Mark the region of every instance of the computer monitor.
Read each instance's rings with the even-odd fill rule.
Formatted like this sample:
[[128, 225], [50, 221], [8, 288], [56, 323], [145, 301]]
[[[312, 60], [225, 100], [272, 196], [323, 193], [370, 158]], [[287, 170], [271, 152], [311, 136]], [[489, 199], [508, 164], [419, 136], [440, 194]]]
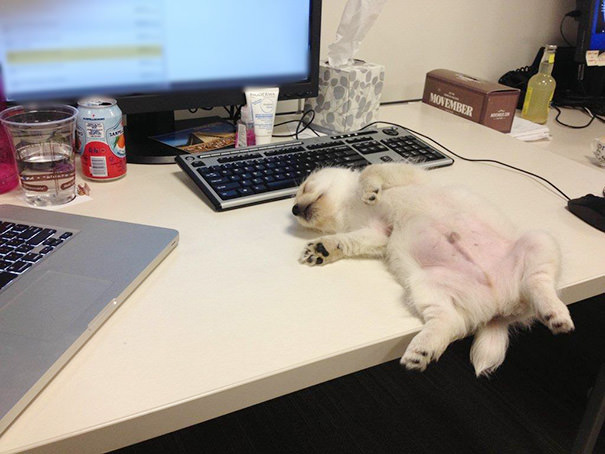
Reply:
[[576, 9], [580, 13], [578, 17], [578, 29], [575, 58], [578, 63], [586, 63], [586, 52], [591, 50], [596, 51], [605, 52], [605, 0], [577, 0], [577, 5]]
[[321, 0], [104, 0], [100, 2], [84, 2], [80, 0], [3, 0], [0, 4], [0, 68], [5, 96], [9, 102], [60, 100], [74, 102], [79, 98], [95, 94], [105, 94], [115, 97], [127, 120], [127, 157], [130, 162], [157, 163], [172, 162], [178, 150], [146, 138], [150, 135], [168, 132], [175, 128], [173, 112], [177, 110], [245, 104], [243, 89], [248, 86], [280, 86], [280, 99], [293, 99], [317, 96], [318, 83]]

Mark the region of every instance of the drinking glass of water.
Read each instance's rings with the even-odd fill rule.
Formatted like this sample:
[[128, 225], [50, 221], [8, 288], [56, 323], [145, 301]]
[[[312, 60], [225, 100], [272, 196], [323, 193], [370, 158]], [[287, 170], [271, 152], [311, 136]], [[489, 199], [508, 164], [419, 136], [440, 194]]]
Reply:
[[35, 206], [44, 206], [64, 204], [75, 198], [75, 130], [77, 109], [67, 105], [34, 105], [30, 106], [16, 106], [0, 112], [0, 121], [6, 128], [10, 142], [15, 153], [22, 188], [27, 202]]

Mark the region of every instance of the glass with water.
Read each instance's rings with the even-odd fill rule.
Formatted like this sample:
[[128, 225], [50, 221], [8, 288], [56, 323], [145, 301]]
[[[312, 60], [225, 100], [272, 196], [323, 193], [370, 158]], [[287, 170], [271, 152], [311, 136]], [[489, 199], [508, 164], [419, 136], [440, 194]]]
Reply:
[[75, 124], [77, 109], [67, 105], [48, 105], [46, 106], [16, 106], [0, 112], [0, 120], [5, 126], [15, 153], [22, 187], [27, 203], [37, 206], [45, 206], [63, 204], [75, 199]]

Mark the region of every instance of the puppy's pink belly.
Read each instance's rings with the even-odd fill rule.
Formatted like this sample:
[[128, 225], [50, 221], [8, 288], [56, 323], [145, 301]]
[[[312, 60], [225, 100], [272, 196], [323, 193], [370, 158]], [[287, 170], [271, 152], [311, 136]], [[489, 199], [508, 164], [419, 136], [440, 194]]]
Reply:
[[419, 263], [435, 283], [449, 287], [463, 288], [473, 284], [477, 284], [491, 287], [492, 283], [487, 273], [481, 268], [475, 264], [457, 255], [448, 257], [444, 257], [437, 259], [433, 257], [423, 260], [422, 256], [418, 258]]
[[468, 285], [473, 282], [489, 286], [493, 285], [493, 275], [504, 272], [501, 268], [510, 246], [508, 242], [489, 233], [473, 231], [451, 231], [441, 229], [425, 230], [417, 236], [412, 248], [412, 254], [423, 269], [445, 284], [456, 281], [464, 282]]

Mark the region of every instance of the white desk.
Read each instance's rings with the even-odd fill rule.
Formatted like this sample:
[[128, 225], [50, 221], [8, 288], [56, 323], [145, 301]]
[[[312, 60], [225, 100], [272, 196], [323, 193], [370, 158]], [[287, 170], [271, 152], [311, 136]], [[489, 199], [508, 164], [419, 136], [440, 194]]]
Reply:
[[[349, 260], [314, 269], [296, 262], [305, 241], [315, 235], [297, 227], [290, 212], [291, 199], [220, 213], [214, 212], [191, 181], [175, 166], [130, 165], [125, 179], [108, 183], [91, 183], [93, 200], [63, 209], [73, 213], [165, 226], [180, 230], [181, 244], [148, 278], [0, 438], [0, 452], [103, 452], [204, 421], [299, 389], [396, 358], [419, 329], [421, 323], [404, 309], [401, 290], [378, 260]], [[518, 173], [491, 165], [455, 161], [453, 166], [435, 171], [435, 176], [449, 182], [465, 182], [502, 207], [522, 227], [548, 229], [560, 240], [563, 254], [562, 295], [567, 304], [605, 292], [605, 235], [585, 224], [566, 211], [564, 200], [543, 184]], [[572, 197], [600, 192], [605, 182], [605, 173], [473, 123], [420, 103], [383, 107], [380, 119], [397, 122], [429, 135], [461, 155], [476, 158], [497, 158], [545, 176]], [[15, 203], [14, 195], [3, 195], [0, 202]]]
[[[551, 131], [552, 141], [540, 141], [535, 144], [549, 151], [559, 154], [582, 164], [590, 168], [598, 170], [603, 173], [605, 187], [605, 168], [598, 166], [590, 148], [590, 144], [593, 138], [605, 136], [605, 125], [596, 118], [587, 128], [577, 129], [571, 129], [555, 121], [556, 111], [551, 110], [547, 125]], [[590, 117], [581, 110], [573, 109], [561, 109], [561, 114], [558, 119], [563, 123], [568, 125], [579, 126], [585, 125], [590, 121]]]

